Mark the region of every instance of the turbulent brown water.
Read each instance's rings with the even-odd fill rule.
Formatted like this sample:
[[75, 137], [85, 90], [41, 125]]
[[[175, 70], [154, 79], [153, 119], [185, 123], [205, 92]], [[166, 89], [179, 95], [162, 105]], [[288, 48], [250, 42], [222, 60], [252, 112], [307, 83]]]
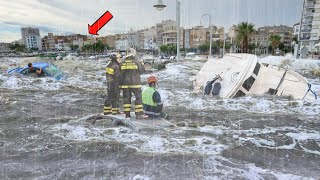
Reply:
[[[196, 74], [204, 63], [198, 62], [184, 62], [169, 64], [166, 69], [155, 73], [159, 78], [159, 90], [165, 104], [165, 109], [172, 117], [171, 122], [178, 126], [162, 129], [147, 129], [136, 133], [125, 127], [112, 127], [111, 122], [98, 120], [93, 125], [82, 119], [88, 115], [102, 113], [106, 87], [104, 74], [106, 62], [90, 60], [74, 61], [54, 61], [53, 63], [62, 68], [67, 75], [66, 80], [56, 81], [50, 78], [40, 78], [24, 77], [17, 75], [8, 75], [4, 72], [14, 63], [23, 66], [38, 59], [1, 58], [0, 63], [0, 146], [1, 150], [0, 161], [0, 179], [182, 179], [318, 179], [320, 172], [320, 125], [319, 120], [320, 104], [319, 100], [310, 102], [268, 96], [233, 99], [219, 99], [193, 94], [190, 78]], [[320, 86], [316, 77], [310, 79], [318, 91]], [[146, 80], [147, 75], [143, 75], [141, 79]]]

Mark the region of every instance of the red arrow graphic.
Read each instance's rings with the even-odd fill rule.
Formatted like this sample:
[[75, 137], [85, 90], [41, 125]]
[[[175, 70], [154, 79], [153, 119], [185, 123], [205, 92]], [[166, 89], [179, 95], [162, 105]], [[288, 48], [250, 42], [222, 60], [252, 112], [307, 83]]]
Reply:
[[98, 35], [98, 31], [113, 18], [113, 15], [108, 11], [106, 11], [97, 21], [92, 24], [92, 25], [91, 27], [88, 23], [88, 28], [89, 34]]

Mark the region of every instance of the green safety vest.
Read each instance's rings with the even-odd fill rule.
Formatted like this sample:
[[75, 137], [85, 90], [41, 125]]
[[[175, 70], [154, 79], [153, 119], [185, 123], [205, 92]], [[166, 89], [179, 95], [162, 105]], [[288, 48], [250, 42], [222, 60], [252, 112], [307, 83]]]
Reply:
[[157, 105], [153, 100], [153, 96], [154, 92], [156, 92], [154, 88], [152, 87], [147, 87], [143, 89], [142, 96], [142, 100], [143, 104], [151, 106], [157, 107]]

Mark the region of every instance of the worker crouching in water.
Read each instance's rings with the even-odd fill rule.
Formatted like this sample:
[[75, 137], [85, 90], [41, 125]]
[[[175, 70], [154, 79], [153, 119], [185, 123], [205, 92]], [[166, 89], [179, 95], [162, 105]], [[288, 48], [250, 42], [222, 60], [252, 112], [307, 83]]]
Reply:
[[104, 115], [108, 115], [110, 114], [115, 115], [120, 113], [119, 110], [119, 101], [120, 91], [119, 87], [121, 80], [120, 68], [121, 58], [120, 54], [112, 54], [111, 56], [111, 60], [108, 64], [106, 68], [107, 89], [107, 97], [105, 101], [104, 108]]
[[158, 91], [156, 91], [156, 87], [157, 81], [158, 81], [156, 77], [151, 75], [147, 80], [148, 84], [148, 87], [145, 87], [142, 92], [143, 109], [145, 114], [149, 118], [157, 118], [161, 117], [167, 119], [169, 119], [169, 116], [161, 110], [163, 110], [163, 104], [161, 101], [161, 97]]
[[121, 64], [120, 69], [122, 80], [121, 86], [120, 86], [123, 91], [123, 95], [124, 111], [126, 118], [130, 118], [131, 104], [132, 93], [133, 94], [134, 94], [136, 100], [135, 101], [135, 110], [136, 118], [139, 119], [144, 119], [143, 112], [141, 89], [141, 79], [140, 75], [144, 73], [144, 67], [143, 62], [140, 61], [136, 59], [136, 54], [134, 49], [130, 48], [130, 49], [127, 56], [126, 56], [124, 60]]

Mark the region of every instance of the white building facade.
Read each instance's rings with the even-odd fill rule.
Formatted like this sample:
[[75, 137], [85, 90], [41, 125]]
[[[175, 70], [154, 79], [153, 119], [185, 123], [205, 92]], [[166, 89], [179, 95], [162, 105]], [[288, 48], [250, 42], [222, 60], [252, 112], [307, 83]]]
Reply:
[[146, 30], [144, 34], [144, 49], [147, 50], [156, 50], [158, 48], [157, 43], [157, 31], [155, 27], [153, 27], [151, 28]]
[[311, 53], [317, 52], [318, 50], [316, 46], [320, 41], [319, 42], [320, 32], [319, 30], [320, 26], [320, 0], [304, 0], [304, 5], [303, 12], [301, 20], [301, 29], [299, 38], [300, 42], [299, 47], [300, 56], [301, 58], [305, 58]]
[[294, 25], [293, 28], [293, 36], [297, 36], [299, 39], [300, 33], [300, 23], [298, 23]]
[[22, 41], [24, 45], [25, 45], [27, 49], [37, 48], [38, 50], [42, 50], [42, 44], [40, 34], [40, 32], [38, 28], [24, 27], [26, 28], [21, 28]]
[[129, 48], [128, 39], [126, 38], [127, 39], [122, 39], [116, 40], [116, 50], [121, 51], [125, 51]]

